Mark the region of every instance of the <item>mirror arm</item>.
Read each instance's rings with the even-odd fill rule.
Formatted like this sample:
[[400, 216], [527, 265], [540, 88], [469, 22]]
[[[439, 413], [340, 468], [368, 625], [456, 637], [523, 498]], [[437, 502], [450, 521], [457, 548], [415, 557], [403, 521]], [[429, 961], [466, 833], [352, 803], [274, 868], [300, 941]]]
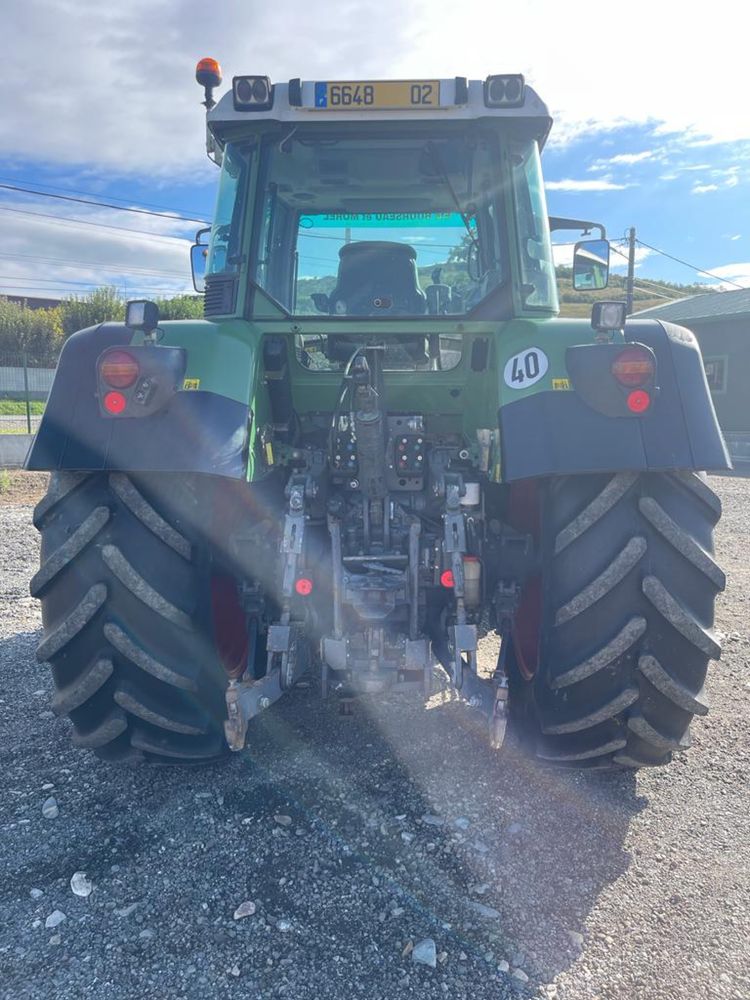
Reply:
[[593, 229], [599, 229], [601, 239], [606, 239], [606, 231], [603, 224], [597, 222], [561, 217], [549, 216], [549, 226], [551, 232], [562, 230], [579, 230], [586, 235]]

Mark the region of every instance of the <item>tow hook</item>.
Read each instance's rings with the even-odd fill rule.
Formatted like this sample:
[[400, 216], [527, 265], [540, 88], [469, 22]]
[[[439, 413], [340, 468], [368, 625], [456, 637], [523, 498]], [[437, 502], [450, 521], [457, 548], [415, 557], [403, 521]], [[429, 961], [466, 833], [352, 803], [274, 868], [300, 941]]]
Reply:
[[493, 749], [500, 749], [504, 743], [508, 720], [508, 681], [507, 676], [497, 677], [497, 674], [495, 678], [496, 690], [493, 711], [489, 724], [489, 732], [490, 744]]
[[230, 680], [226, 693], [227, 718], [224, 724], [225, 736], [231, 750], [240, 751], [244, 748], [249, 721], [279, 699], [283, 693], [280, 681], [280, 671], [276, 670], [258, 680]]
[[296, 624], [286, 626], [274, 625], [268, 628], [267, 643], [269, 655], [267, 672], [261, 679], [250, 678], [247, 672], [241, 680], [231, 679], [226, 692], [227, 719], [224, 724], [225, 734], [229, 748], [238, 752], [244, 748], [249, 721], [268, 708], [292, 687], [309, 669], [308, 647]]
[[250, 678], [246, 672], [241, 680], [231, 679], [226, 692], [227, 719], [224, 725], [226, 739], [231, 750], [239, 751], [244, 748], [249, 721], [268, 708], [284, 694], [308, 671], [310, 666], [306, 642], [298, 633], [298, 625], [269, 627], [267, 641], [269, 656], [269, 668], [264, 676], [258, 679]]
[[509, 717], [509, 683], [506, 665], [510, 639], [510, 630], [507, 626], [501, 629], [501, 647], [496, 666], [491, 678], [481, 677], [471, 670], [463, 670], [463, 683], [459, 693], [468, 707], [480, 711], [487, 721], [490, 746], [497, 750], [501, 749], [505, 740]]

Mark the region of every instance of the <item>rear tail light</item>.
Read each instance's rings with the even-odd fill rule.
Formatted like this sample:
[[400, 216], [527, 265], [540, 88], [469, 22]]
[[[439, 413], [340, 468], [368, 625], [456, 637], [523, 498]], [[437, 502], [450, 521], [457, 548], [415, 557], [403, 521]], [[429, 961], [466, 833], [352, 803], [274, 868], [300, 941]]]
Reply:
[[136, 381], [140, 372], [139, 364], [133, 356], [125, 351], [117, 350], [106, 353], [100, 364], [100, 374], [103, 381], [114, 388], [121, 389], [131, 387]]
[[653, 355], [645, 348], [638, 346], [633, 346], [626, 349], [617, 355], [611, 366], [612, 375], [622, 385], [628, 387], [636, 387], [641, 386], [653, 380], [655, 373], [655, 367]]

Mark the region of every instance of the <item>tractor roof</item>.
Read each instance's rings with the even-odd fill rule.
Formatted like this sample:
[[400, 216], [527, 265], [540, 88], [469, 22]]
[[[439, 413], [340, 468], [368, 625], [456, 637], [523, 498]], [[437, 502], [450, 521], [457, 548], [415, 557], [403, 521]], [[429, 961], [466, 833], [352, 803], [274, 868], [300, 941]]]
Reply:
[[[222, 145], [229, 135], [236, 134], [237, 125], [252, 126], [278, 122], [299, 125], [404, 122], [465, 122], [484, 119], [506, 119], [527, 122], [543, 146], [552, 123], [549, 110], [533, 89], [524, 83], [522, 77], [515, 75], [513, 79], [521, 81], [518, 99], [512, 103], [492, 105], [490, 95], [490, 82], [502, 78], [490, 77], [485, 81], [452, 78], [439, 80], [327, 82], [292, 80], [287, 83], [269, 83], [269, 100], [260, 106], [244, 105], [236, 97], [238, 80], [267, 80], [255, 77], [235, 77], [232, 89], [223, 95], [207, 116], [208, 129]], [[428, 100], [421, 104], [410, 102], [409, 96], [416, 87], [429, 88]]]

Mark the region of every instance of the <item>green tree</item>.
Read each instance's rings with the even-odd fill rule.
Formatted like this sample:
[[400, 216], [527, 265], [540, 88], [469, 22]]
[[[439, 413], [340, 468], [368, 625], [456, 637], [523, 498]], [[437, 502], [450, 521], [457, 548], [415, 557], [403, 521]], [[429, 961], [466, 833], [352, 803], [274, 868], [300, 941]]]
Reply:
[[104, 287], [90, 292], [82, 296], [73, 296], [62, 301], [60, 308], [61, 312], [63, 333], [65, 338], [82, 329], [110, 321], [123, 321], [125, 314], [125, 305], [114, 288]]
[[0, 355], [19, 359], [25, 353], [29, 363], [39, 365], [55, 364], [63, 338], [60, 309], [30, 309], [0, 298]]
[[164, 320], [198, 319], [203, 317], [203, 296], [186, 294], [169, 298], [155, 299], [160, 311], [160, 318]]

